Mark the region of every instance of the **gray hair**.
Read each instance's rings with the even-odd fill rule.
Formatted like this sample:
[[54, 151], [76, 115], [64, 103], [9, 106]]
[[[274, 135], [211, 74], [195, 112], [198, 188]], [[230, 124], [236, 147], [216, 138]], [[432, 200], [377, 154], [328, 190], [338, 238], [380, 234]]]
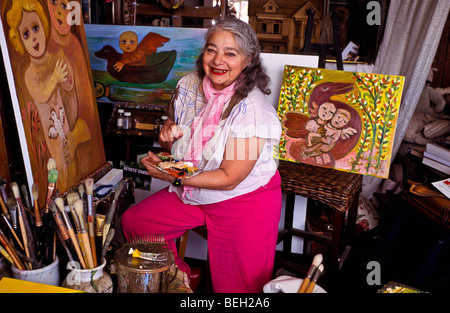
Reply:
[[261, 61], [259, 44], [256, 33], [249, 24], [237, 18], [231, 17], [219, 20], [212, 26], [208, 30], [205, 36], [205, 44], [196, 62], [197, 67], [197, 71], [200, 77], [203, 78], [205, 74], [202, 64], [204, 49], [210, 38], [217, 30], [223, 30], [228, 31], [233, 34], [239, 49], [250, 61], [248, 66], [244, 71], [244, 78], [237, 88], [236, 92], [239, 96], [244, 97], [256, 86], [265, 94], [270, 94], [270, 89], [268, 89], [270, 79], [267, 75]]

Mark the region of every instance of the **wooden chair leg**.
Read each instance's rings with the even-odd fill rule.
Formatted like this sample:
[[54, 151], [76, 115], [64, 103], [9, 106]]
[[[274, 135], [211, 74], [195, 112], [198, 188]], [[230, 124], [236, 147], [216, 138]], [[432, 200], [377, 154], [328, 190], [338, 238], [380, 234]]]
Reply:
[[181, 237], [176, 240], [176, 244], [178, 252], [178, 256], [183, 260], [185, 255], [187, 243], [189, 232], [189, 230], [186, 230]]

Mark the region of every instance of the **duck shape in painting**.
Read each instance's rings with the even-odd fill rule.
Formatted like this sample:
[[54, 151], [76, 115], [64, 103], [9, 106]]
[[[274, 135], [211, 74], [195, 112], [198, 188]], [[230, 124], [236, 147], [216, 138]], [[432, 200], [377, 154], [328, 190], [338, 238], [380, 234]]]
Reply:
[[345, 156], [354, 148], [358, 141], [361, 130], [361, 120], [357, 111], [346, 103], [335, 99], [334, 97], [352, 92], [354, 88], [353, 83], [335, 82], [326, 82], [315, 87], [311, 93], [308, 104], [309, 116], [298, 112], [286, 112], [283, 121], [283, 125], [286, 135], [294, 140], [287, 146], [288, 154], [296, 161], [329, 167], [334, 167], [335, 161]]
[[138, 37], [134, 32], [128, 31], [121, 34], [119, 40], [119, 45], [123, 53], [118, 52], [112, 45], [107, 45], [95, 53], [95, 57], [107, 60], [106, 70], [111, 76], [120, 81], [137, 84], [149, 84], [162, 82], [166, 79], [174, 64], [176, 59], [176, 50], [160, 52], [156, 52], [158, 47], [161, 47], [171, 39], [152, 32], [148, 33], [138, 44]]

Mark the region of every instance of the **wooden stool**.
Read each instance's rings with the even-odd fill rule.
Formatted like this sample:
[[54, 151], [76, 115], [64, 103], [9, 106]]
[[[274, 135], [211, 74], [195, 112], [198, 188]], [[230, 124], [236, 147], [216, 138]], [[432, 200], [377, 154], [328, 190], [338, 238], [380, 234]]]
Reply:
[[[292, 236], [296, 236], [321, 242], [331, 246], [331, 253], [330, 268], [325, 269], [330, 278], [335, 278], [339, 269], [344, 230], [346, 235], [344, 242], [346, 246], [351, 247], [355, 229], [359, 195], [362, 188], [362, 175], [335, 170], [311, 165], [280, 160], [279, 169], [282, 181], [281, 183], [282, 191], [286, 196], [286, 208], [284, 228], [279, 234], [278, 239], [278, 243], [283, 242], [283, 252], [291, 251]], [[331, 238], [311, 232], [293, 228], [293, 215], [295, 195], [299, 195], [311, 199], [316, 200], [334, 209], [334, 224]], [[347, 213], [347, 224], [345, 221], [345, 214]]]
[[[190, 230], [186, 230], [181, 237], [176, 240], [176, 244], [178, 252], [178, 256], [183, 260], [184, 260], [189, 233]], [[195, 267], [191, 268], [190, 286], [193, 292], [196, 292], [200, 282], [202, 278], [202, 269]], [[208, 258], [206, 261], [206, 266], [204, 275], [205, 287], [205, 292], [211, 292], [212, 290]], [[207, 230], [206, 226], [200, 226], [193, 229], [192, 230], [206, 240], [207, 238]]]

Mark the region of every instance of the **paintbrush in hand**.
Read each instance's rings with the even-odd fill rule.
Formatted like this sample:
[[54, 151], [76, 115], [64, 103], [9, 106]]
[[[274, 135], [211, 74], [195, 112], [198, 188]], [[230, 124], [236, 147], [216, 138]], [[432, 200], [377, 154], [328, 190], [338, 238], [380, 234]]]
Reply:
[[90, 244], [89, 237], [87, 232], [85, 219], [84, 214], [84, 209], [83, 202], [80, 198], [74, 202], [74, 207], [79, 219], [81, 228], [80, 232], [86, 255], [88, 268], [94, 268], [94, 264], [92, 252]]
[[118, 198], [122, 192], [125, 183], [121, 181], [115, 189], [115, 191], [114, 198], [108, 211], [106, 215], [105, 222], [103, 229], [103, 244], [105, 243], [106, 237], [107, 236], [116, 210]]
[[69, 218], [65, 210], [64, 201], [61, 197], [55, 199], [55, 203], [60, 212], [63, 219], [64, 220], [67, 231], [77, 254], [79, 260], [83, 269], [86, 269], [86, 265], [81, 251], [73, 228]]
[[15, 198], [17, 203], [18, 209], [19, 222], [21, 227], [24, 245], [26, 254], [29, 260], [29, 262], [32, 268], [35, 269], [41, 267], [37, 260], [36, 255], [36, 249], [33, 235], [26, 213], [20, 194], [19, 188], [16, 182], [12, 182], [10, 187], [13, 192]]

